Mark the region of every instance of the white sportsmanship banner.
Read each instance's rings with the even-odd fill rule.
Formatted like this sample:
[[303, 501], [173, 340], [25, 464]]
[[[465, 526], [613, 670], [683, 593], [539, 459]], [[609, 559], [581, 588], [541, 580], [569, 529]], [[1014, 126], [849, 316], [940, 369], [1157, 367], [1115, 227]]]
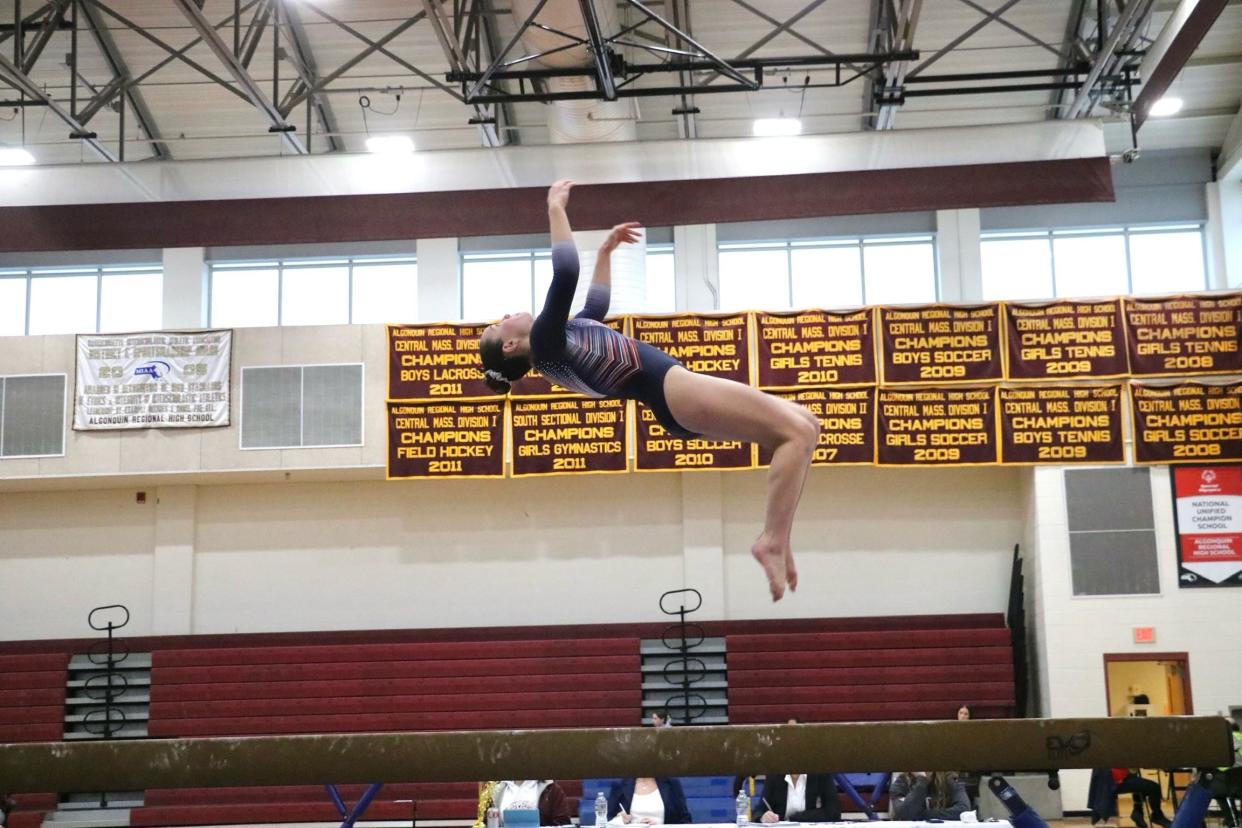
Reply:
[[1183, 587], [1200, 586], [1242, 586], [1242, 465], [1209, 467], [1188, 466], [1172, 468], [1179, 561], [1179, 585]]
[[196, 332], [154, 332], [119, 334], [83, 334], [77, 336], [77, 371], [74, 412], [75, 430], [210, 427], [230, 425], [231, 329]]

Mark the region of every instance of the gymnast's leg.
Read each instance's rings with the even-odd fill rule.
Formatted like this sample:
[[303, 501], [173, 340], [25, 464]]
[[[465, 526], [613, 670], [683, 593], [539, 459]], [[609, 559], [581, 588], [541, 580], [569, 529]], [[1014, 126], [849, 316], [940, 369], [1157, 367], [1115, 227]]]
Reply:
[[677, 365], [665, 375], [663, 389], [668, 409], [683, 428], [709, 438], [720, 440], [740, 440], [757, 443], [773, 452], [768, 477], [767, 502], [764, 529], [752, 547], [752, 554], [763, 567], [768, 579], [773, 600], [781, 599], [787, 584], [792, 591], [798, 584], [790, 542], [793, 519], [819, 434], [819, 422], [815, 416], [798, 405], [739, 383], [691, 372]]

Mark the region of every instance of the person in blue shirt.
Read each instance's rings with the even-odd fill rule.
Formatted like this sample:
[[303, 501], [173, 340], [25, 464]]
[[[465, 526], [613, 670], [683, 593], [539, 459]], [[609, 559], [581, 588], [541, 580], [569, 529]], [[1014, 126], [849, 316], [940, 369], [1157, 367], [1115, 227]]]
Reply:
[[638, 240], [638, 223], [628, 222], [615, 226], [600, 250], [592, 283], [583, 310], [571, 319], [568, 315], [579, 277], [578, 254], [573, 242], [567, 208], [573, 182], [561, 179], [550, 187], [547, 198], [554, 274], [543, 309], [537, 318], [528, 313], [506, 314], [501, 321], [486, 328], [478, 341], [487, 385], [496, 393], [507, 393], [513, 383], [534, 368], [555, 384], [589, 397], [636, 399], [649, 407], [663, 428], [675, 437], [754, 442], [771, 451], [764, 530], [752, 545], [752, 554], [765, 571], [773, 600], [779, 600], [787, 589], [796, 590], [797, 576], [790, 543], [793, 519], [820, 431], [818, 418], [802, 407], [744, 384], [689, 371], [675, 358], [652, 346], [623, 335], [601, 323], [608, 310], [611, 283], [610, 254], [618, 245]]

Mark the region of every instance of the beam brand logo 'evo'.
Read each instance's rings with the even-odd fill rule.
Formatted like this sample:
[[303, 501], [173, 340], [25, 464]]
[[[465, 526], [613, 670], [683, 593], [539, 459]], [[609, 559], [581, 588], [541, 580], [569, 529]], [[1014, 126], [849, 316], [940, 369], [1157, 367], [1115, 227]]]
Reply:
[[1057, 735], [1047, 737], [1046, 742], [1049, 759], [1058, 760], [1080, 755], [1091, 746], [1091, 735], [1089, 730], [1082, 730], [1068, 737], [1056, 736]]
[[154, 379], [159, 379], [168, 374], [171, 370], [171, 365], [167, 362], [160, 360], [153, 360], [137, 367], [134, 371], [134, 376], [148, 376]]

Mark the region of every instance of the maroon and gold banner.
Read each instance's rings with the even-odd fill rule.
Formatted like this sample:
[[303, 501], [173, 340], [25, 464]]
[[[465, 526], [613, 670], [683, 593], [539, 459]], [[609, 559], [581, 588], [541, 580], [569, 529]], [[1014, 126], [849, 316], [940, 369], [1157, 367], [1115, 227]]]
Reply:
[[750, 379], [749, 332], [749, 313], [722, 316], [695, 314], [685, 314], [657, 317], [631, 317], [633, 336], [640, 341], [653, 345], [681, 361], [689, 370], [749, 384]]
[[989, 387], [968, 389], [930, 388], [911, 390], [879, 389], [877, 403], [877, 464], [921, 466], [995, 464], [998, 458], [995, 430], [995, 388]]
[[1239, 343], [1242, 326], [1242, 293], [1211, 296], [1183, 296], [1154, 300], [1124, 299], [1128, 337], [1130, 373], [1137, 376], [1220, 373], [1242, 373], [1242, 353]]
[[465, 398], [495, 396], [483, 381], [482, 367], [477, 345], [479, 336], [488, 325], [482, 324], [434, 323], [436, 324], [388, 325], [389, 357], [389, 375], [388, 398], [404, 400]]
[[[873, 464], [875, 457], [875, 387], [843, 389], [825, 388], [769, 392], [776, 396], [793, 401], [815, 414], [822, 428], [811, 465], [826, 466]], [[760, 466], [770, 465], [772, 452], [760, 446], [758, 453]]]
[[830, 385], [857, 385], [874, 383], [876, 379], [873, 310], [864, 309], [843, 313], [816, 310], [787, 313], [755, 313], [757, 350], [757, 387], [775, 389]]
[[999, 389], [1000, 454], [1002, 463], [1063, 465], [1078, 463], [1104, 464], [1126, 462], [1122, 429], [1122, 384], [1104, 386], [1035, 386]]
[[1132, 384], [1131, 391], [1134, 431], [1135, 463], [1148, 464], [1199, 462], [1206, 460], [1242, 460], [1242, 383], [1219, 385], [1188, 382], [1175, 385], [1160, 387]]
[[617, 399], [591, 399], [576, 396], [549, 400], [514, 400], [511, 405], [512, 475], [519, 476], [570, 473], [612, 473], [628, 471], [627, 446], [628, 402]]
[[636, 403], [636, 434], [635, 471], [675, 471], [745, 469], [754, 467], [754, 447], [752, 443], [737, 441], [721, 442], [699, 439], [687, 440], [668, 434], [656, 420], [650, 409], [642, 403]]
[[952, 381], [998, 380], [1003, 376], [1000, 329], [1000, 304], [982, 306], [956, 306], [940, 305], [912, 308], [880, 308], [881, 352], [881, 380], [884, 385]]
[[1033, 305], [1005, 303], [1007, 340], [1005, 376], [1015, 380], [1089, 377], [1108, 378], [1124, 376], [1128, 370], [1120, 299], [1090, 301], [1063, 301]]
[[504, 400], [474, 401], [447, 400], [428, 402], [388, 402], [388, 478], [504, 477]]
[[[549, 381], [539, 372], [533, 370], [512, 385], [511, 396], [515, 398], [534, 398], [554, 396], [581, 396]], [[603, 324], [620, 333], [625, 333], [626, 317], [617, 317], [606, 320]]]

